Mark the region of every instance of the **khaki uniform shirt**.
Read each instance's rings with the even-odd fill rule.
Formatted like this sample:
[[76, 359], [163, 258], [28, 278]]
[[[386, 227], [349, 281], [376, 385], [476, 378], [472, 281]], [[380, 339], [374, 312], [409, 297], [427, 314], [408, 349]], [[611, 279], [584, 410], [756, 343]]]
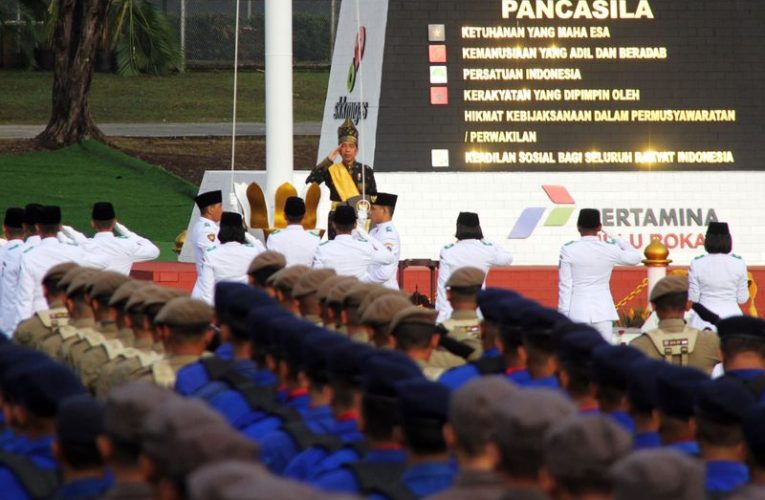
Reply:
[[199, 360], [203, 356], [191, 355], [170, 355], [147, 367], [143, 368], [136, 373], [134, 380], [150, 382], [165, 388], [171, 389], [175, 386], [176, 375], [180, 369]]
[[161, 359], [162, 355], [153, 349], [155, 344], [151, 338], [136, 339], [134, 346], [125, 348], [99, 368], [98, 373], [92, 385], [92, 389], [98, 398], [105, 398], [111, 389], [131, 381], [138, 371]]
[[431, 363], [436, 352], [435, 350], [431, 356], [431, 360], [427, 362], [418, 359], [414, 360], [418, 366], [422, 369], [424, 375], [428, 380], [433, 381], [437, 381], [440, 376], [447, 370], [442, 367], [433, 366]]
[[106, 340], [116, 340], [118, 329], [114, 322], [107, 322], [96, 326], [96, 333], [84, 333], [79, 341], [76, 341], [70, 344], [67, 352], [62, 352], [62, 360], [72, 368], [77, 373], [79, 373], [79, 363], [82, 356], [86, 351]]
[[[667, 319], [659, 322], [659, 327], [647, 333], [653, 334], [658, 333], [676, 334], [686, 331], [691, 335], [697, 335], [693, 351], [688, 354], [688, 366], [700, 369], [710, 374], [715, 365], [720, 362], [719, 339], [715, 332], [698, 330], [687, 326], [683, 319]], [[665, 356], [656, 347], [654, 343], [646, 332], [633, 340], [630, 345], [639, 350], [649, 357], [664, 360]], [[671, 364], [680, 365], [682, 360], [680, 355], [672, 355]]]
[[40, 346], [41, 350], [53, 358], [62, 361], [58, 356], [65, 342], [73, 343], [79, 339], [79, 332], [86, 330], [90, 330], [94, 331], [96, 324], [93, 318], [81, 318], [76, 320], [71, 321], [66, 325], [61, 326], [57, 328], [54, 334], [43, 340]]
[[[426, 500], [498, 500], [504, 496], [508, 491], [508, 486], [498, 474], [490, 471], [465, 470], [458, 473], [451, 487], [437, 494], [426, 497]], [[536, 498], [542, 499], [547, 498], [540, 490], [539, 497], [531, 496], [522, 498], [530, 500]], [[514, 498], [511, 495], [506, 498]]]
[[21, 345], [37, 349], [39, 349], [44, 339], [54, 334], [55, 330], [60, 326], [69, 324], [69, 315], [67, 310], [61, 301], [55, 301], [48, 310], [39, 311], [35, 315], [19, 324], [13, 337], [13, 341]]
[[427, 364], [431, 367], [442, 370], [442, 372], [455, 367], [463, 365], [466, 363], [465, 359], [452, 353], [441, 347], [437, 347], [432, 353], [430, 359]]
[[475, 310], [461, 310], [459, 311], [454, 311], [450, 318], [441, 324], [448, 330], [448, 336], [473, 348], [473, 352], [467, 360], [474, 361], [480, 358], [483, 353], [481, 338], [480, 320]]

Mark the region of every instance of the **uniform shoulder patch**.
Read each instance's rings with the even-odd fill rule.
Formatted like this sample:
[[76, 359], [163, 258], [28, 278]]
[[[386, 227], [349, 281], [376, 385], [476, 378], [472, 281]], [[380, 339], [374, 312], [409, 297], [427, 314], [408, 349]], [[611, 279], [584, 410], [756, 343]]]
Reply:
[[212, 242], [214, 242], [216, 237], [215, 234], [209, 233], [211, 234], [207, 234], [207, 239]]
[[391, 226], [387, 226], [386, 228], [386, 232], [393, 232], [393, 228]]
[[170, 389], [175, 383], [176, 375], [170, 364], [167, 360], [161, 360], [151, 364], [152, 375], [154, 380], [157, 385]]
[[203, 227], [211, 227], [211, 224], [209, 222], [205, 222]]

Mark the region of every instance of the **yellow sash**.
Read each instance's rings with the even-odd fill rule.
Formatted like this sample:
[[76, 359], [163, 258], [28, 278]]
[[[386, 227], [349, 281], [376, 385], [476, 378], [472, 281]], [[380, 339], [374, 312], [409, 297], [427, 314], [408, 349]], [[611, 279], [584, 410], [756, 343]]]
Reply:
[[341, 199], [345, 201], [354, 196], [359, 196], [360, 193], [347, 168], [342, 164], [334, 164], [329, 168], [329, 172], [336, 190]]

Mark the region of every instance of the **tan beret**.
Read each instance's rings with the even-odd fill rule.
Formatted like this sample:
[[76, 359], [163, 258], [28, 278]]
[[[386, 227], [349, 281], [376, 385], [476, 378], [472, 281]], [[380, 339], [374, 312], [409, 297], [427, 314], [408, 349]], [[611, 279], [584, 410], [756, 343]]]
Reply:
[[142, 312], [145, 301], [155, 294], [160, 293], [162, 288], [151, 283], [150, 285], [139, 288], [132, 293], [125, 304], [124, 309], [127, 312]]
[[345, 279], [336, 283], [329, 291], [325, 302], [330, 305], [337, 305], [342, 306], [345, 294], [351, 289], [360, 283], [355, 277], [345, 277]]
[[[235, 500], [246, 499], [250, 500], [297, 499], [313, 500], [330, 496], [313, 489], [309, 486], [277, 476], [261, 465], [253, 462], [237, 461], [230, 460], [206, 465], [195, 470], [189, 477], [187, 483], [190, 500]], [[346, 496], [333, 493], [331, 497], [336, 500], [340, 500]]]
[[399, 291], [381, 286], [376, 286], [372, 288], [362, 300], [358, 307], [360, 316], [364, 314], [364, 313], [371, 303], [381, 297], [394, 294], [406, 296]]
[[171, 287], [167, 287], [161, 286], [157, 291], [144, 300], [143, 306], [143, 310], [145, 313], [148, 307], [155, 306], [163, 306], [171, 300], [180, 297], [188, 298], [189, 294], [182, 290]]
[[275, 268], [282, 269], [286, 267], [286, 260], [283, 254], [275, 251], [266, 251], [259, 254], [253, 259], [248, 268], [247, 274], [251, 275], [264, 268], [270, 267]]
[[406, 309], [413, 305], [405, 296], [395, 293], [381, 296], [375, 300], [365, 309], [361, 319], [362, 324], [374, 327], [381, 327], [387, 325], [399, 311]]
[[358, 282], [355, 278], [346, 276], [338, 275], [334, 275], [326, 279], [318, 288], [316, 292], [317, 299], [321, 302], [326, 302], [328, 296], [330, 292], [334, 286], [342, 281], [349, 280], [353, 280], [354, 282]]
[[125, 306], [131, 295], [139, 289], [147, 286], [151, 286], [151, 282], [143, 280], [131, 280], [122, 284], [112, 295], [109, 302], [109, 306], [119, 308]]
[[315, 269], [303, 274], [293, 287], [291, 294], [293, 298], [300, 298], [317, 292], [322, 283], [329, 278], [337, 275], [333, 269]]
[[139, 444], [141, 435], [146, 418], [150, 412], [171, 398], [180, 398], [173, 392], [147, 382], [134, 382], [117, 387], [108, 394], [104, 409], [104, 423], [107, 434], [124, 442]]
[[649, 300], [654, 301], [659, 298], [669, 294], [688, 292], [688, 280], [687, 276], [666, 276], [656, 283], [651, 292]]
[[414, 324], [433, 325], [435, 329], [435, 324], [438, 314], [436, 310], [432, 309], [415, 306], [411, 306], [398, 312], [391, 321], [388, 332], [393, 334], [398, 326], [406, 324]]
[[446, 287], [470, 287], [481, 286], [485, 279], [485, 272], [478, 268], [468, 266], [459, 268], [452, 273], [446, 283]]
[[142, 436], [142, 450], [152, 459], [160, 476], [181, 480], [194, 470], [203, 465], [224, 460], [254, 460], [257, 455], [257, 445], [236, 432], [219, 413], [213, 410], [204, 401], [187, 398], [172, 398], [149, 413], [146, 419]]
[[207, 324], [213, 321], [214, 311], [210, 305], [203, 301], [186, 297], [176, 297], [167, 302], [158, 313], [154, 320], [155, 324], [162, 324], [172, 326], [187, 326]]
[[[66, 292], [67, 297], [79, 293], [85, 293], [92, 282], [93, 277], [101, 272], [95, 269], [82, 267], [78, 269], [70, 271], [64, 276], [60, 282], [60, 287], [63, 281], [64, 282], [68, 281]], [[68, 279], [72, 271], [78, 271], [73, 275], [69, 281]]]
[[91, 298], [97, 298], [101, 299], [110, 298], [119, 287], [125, 283], [131, 281], [131, 278], [123, 274], [112, 271], [103, 271], [94, 276], [87, 291]]
[[366, 283], [358, 283], [346, 291], [343, 297], [342, 303], [343, 307], [358, 307], [370, 291], [376, 288], [383, 288], [377, 285]]
[[291, 293], [298, 280], [311, 269], [309, 267], [301, 265], [296, 265], [285, 268], [279, 271], [270, 277], [268, 281], [269, 284], [281, 290], [286, 291]]
[[65, 262], [56, 265], [49, 269], [44, 276], [43, 281], [51, 281], [55, 282], [60, 285], [60, 282], [66, 273], [73, 269], [79, 268], [80, 266], [72, 262]]

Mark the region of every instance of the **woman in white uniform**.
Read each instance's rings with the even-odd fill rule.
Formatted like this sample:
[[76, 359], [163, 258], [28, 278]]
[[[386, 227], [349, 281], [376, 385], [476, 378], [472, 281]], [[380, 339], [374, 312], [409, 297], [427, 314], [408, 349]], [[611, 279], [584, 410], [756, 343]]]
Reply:
[[[705, 247], [707, 254], [697, 257], [691, 262], [689, 272], [689, 301], [699, 303], [717, 315], [722, 319], [730, 316], [743, 315], [739, 304], [744, 304], [749, 299], [747, 270], [746, 265], [742, 258], [732, 253], [732, 240], [727, 223], [717, 222], [710, 222], [706, 234]], [[713, 325], [703, 320], [694, 313], [691, 323], [692, 327], [700, 329], [715, 329]]]

